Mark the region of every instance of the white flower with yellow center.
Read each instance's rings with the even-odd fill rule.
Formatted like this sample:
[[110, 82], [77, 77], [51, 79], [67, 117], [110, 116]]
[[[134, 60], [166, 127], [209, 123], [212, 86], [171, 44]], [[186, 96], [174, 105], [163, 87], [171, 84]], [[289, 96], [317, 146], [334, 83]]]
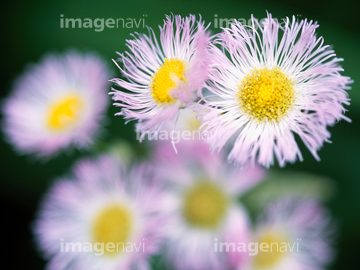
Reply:
[[201, 141], [183, 141], [177, 144], [178, 154], [175, 153], [170, 144], [159, 144], [154, 159], [160, 164], [159, 169], [163, 177], [170, 185], [174, 198], [172, 219], [163, 230], [167, 232], [168, 237], [164, 252], [165, 260], [171, 269], [182, 269], [190, 270], [207, 269], [211, 270], [220, 269], [231, 269], [245, 259], [245, 254], [234, 251], [226, 252], [217, 252], [215, 245], [219, 242], [247, 242], [250, 236], [248, 215], [244, 208], [237, 201], [237, 197], [263, 179], [264, 171], [258, 167], [252, 168], [248, 166], [241, 171], [223, 162], [223, 156], [211, 154], [206, 144]]
[[250, 256], [249, 264], [247, 266], [239, 265], [238, 269], [245, 270], [321, 270], [326, 268], [333, 256], [333, 252], [331, 246], [333, 239], [332, 233], [333, 229], [330, 223], [330, 217], [323, 207], [313, 199], [285, 198], [277, 201], [268, 205], [263, 214], [256, 225], [254, 235], [252, 242], [257, 244], [258, 248], [257, 253]]
[[199, 107], [200, 120], [203, 124], [202, 131], [209, 135], [207, 140], [213, 150], [218, 150], [228, 143], [232, 146], [228, 158], [241, 166], [250, 161], [255, 161], [267, 167], [273, 164], [275, 156], [280, 166], [284, 166], [288, 162], [293, 162], [298, 158], [303, 159], [295, 139], [296, 133], [318, 161], [317, 151], [330, 136], [326, 127], [341, 119], [349, 120], [344, 114], [343, 104], [348, 105], [349, 101], [346, 91], [352, 81], [347, 77], [341, 75], [340, 59], [335, 57], [335, 53], [327, 45], [323, 45], [323, 37], [317, 38], [315, 34], [318, 24], [304, 20], [297, 22], [295, 18], [285, 20], [283, 26], [269, 15], [262, 23], [253, 18], [251, 26], [243, 26], [237, 21], [229, 28], [224, 28], [210, 49], [212, 63], [209, 76], [208, 90], [212, 93], [205, 98], [205, 105]]
[[69, 269], [109, 270], [126, 269], [150, 269], [147, 261], [148, 257], [156, 252], [162, 238], [162, 231], [158, 228], [165, 221], [167, 197], [150, 169], [145, 166], [136, 166], [128, 174], [121, 163], [107, 156], [103, 156], [97, 160], [80, 162], [74, 169], [74, 179], [57, 181], [46, 197], [40, 209], [34, 229], [37, 241], [45, 256], [49, 261], [48, 268], [60, 270]]
[[17, 80], [14, 90], [4, 104], [3, 110], [4, 116], [4, 130], [8, 139], [20, 153], [33, 154], [40, 156], [48, 156], [63, 148], [73, 145], [80, 147], [84, 147], [88, 145], [99, 128], [99, 123], [102, 118], [107, 106], [107, 98], [106, 91], [109, 72], [103, 61], [95, 55], [89, 54], [80, 54], [73, 52], [68, 52], [63, 55], [48, 55], [41, 60], [39, 64], [29, 66], [27, 71]]
[[118, 115], [122, 115], [129, 120], [138, 120], [136, 132], [157, 131], [165, 121], [173, 121], [175, 126], [176, 118], [180, 109], [192, 105], [198, 99], [196, 91], [200, 91], [207, 77], [207, 68], [208, 62], [207, 47], [210, 39], [202, 20], [197, 21], [194, 15], [183, 18], [177, 15], [167, 17], [162, 28], [160, 28], [160, 44], [157, 40], [153, 30], [149, 27], [149, 35], [141, 34], [136, 34], [133, 40], [126, 41], [130, 51], [120, 55], [120, 62], [119, 68], [125, 79], [112, 79], [116, 84], [127, 91], [113, 89], [112, 95], [116, 105], [122, 108]]

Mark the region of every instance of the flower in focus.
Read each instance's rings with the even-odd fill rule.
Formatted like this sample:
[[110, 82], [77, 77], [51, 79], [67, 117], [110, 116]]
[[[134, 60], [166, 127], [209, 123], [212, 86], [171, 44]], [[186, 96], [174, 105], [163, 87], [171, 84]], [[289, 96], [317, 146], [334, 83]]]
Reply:
[[74, 52], [68, 52], [63, 55], [48, 55], [42, 59], [40, 63], [30, 66], [26, 72], [18, 79], [10, 96], [3, 104], [4, 123], [3, 128], [8, 139], [20, 153], [33, 154], [41, 157], [51, 155], [63, 148], [73, 145], [83, 148], [89, 144], [99, 128], [99, 123], [102, 118], [108, 102], [106, 92], [109, 73], [107, 67], [99, 57], [91, 54], [81, 54]]
[[[112, 93], [115, 105], [122, 108], [118, 115], [122, 115], [129, 120], [138, 120], [135, 131], [140, 133], [159, 130], [164, 121], [173, 121], [175, 125], [177, 115], [180, 109], [194, 104], [197, 98], [196, 91], [200, 91], [207, 76], [208, 57], [207, 48], [210, 38], [202, 21], [197, 21], [194, 15], [183, 18], [177, 15], [172, 17], [168, 16], [160, 30], [160, 44], [157, 40], [153, 30], [149, 28], [149, 35], [141, 34], [136, 34], [133, 40], [126, 41], [130, 51], [120, 55], [120, 61], [124, 67], [118, 67], [126, 79], [112, 79], [117, 85], [129, 91], [127, 92], [114, 89]], [[142, 140], [143, 134], [139, 139]]]
[[273, 164], [275, 155], [280, 166], [284, 166], [286, 162], [295, 162], [297, 158], [303, 160], [294, 135], [298, 135], [316, 159], [319, 160], [317, 151], [330, 136], [327, 126], [341, 119], [349, 120], [344, 114], [343, 104], [348, 105], [349, 99], [346, 91], [352, 81], [339, 73], [344, 70], [338, 64], [343, 60], [335, 57], [335, 52], [327, 45], [323, 45], [323, 37], [317, 38], [314, 32], [319, 25], [311, 21], [303, 20], [299, 22], [287, 19], [283, 28], [269, 13], [263, 24], [253, 17], [251, 27], [242, 26], [239, 22], [232, 24], [231, 28], [225, 28], [210, 48], [211, 57], [214, 64], [210, 70], [208, 90], [213, 94], [205, 98], [205, 105], [199, 107], [200, 120], [203, 124], [202, 131], [212, 134], [207, 140], [213, 150], [222, 148], [227, 142], [233, 146], [227, 158], [241, 166], [250, 160], [268, 167]]
[[74, 176], [69, 179], [66, 178], [55, 183], [43, 202], [34, 229], [37, 241], [45, 257], [50, 260], [48, 269], [110, 269], [150, 269], [146, 259], [156, 252], [163, 237], [159, 227], [163, 224], [166, 217], [166, 194], [157, 181], [149, 167], [142, 165], [135, 166], [130, 172], [126, 172], [122, 164], [107, 156], [103, 156], [97, 160], [86, 160], [77, 164], [74, 171]]
[[240, 266], [238, 269], [261, 270], [320, 270], [325, 268], [331, 260], [333, 253], [331, 246], [333, 229], [330, 223], [330, 218], [328, 214], [318, 202], [312, 199], [291, 198], [279, 199], [279, 200], [267, 206], [263, 214], [260, 218], [256, 226], [253, 240], [260, 247], [258, 253], [252, 256], [247, 267]]
[[214, 244], [226, 241], [232, 242], [247, 241], [250, 235], [249, 219], [246, 210], [237, 201], [237, 197], [261, 181], [264, 177], [264, 171], [259, 167], [252, 168], [248, 166], [244, 167], [241, 171], [223, 162], [221, 155], [211, 155], [207, 145], [200, 141], [183, 141], [177, 144], [179, 154], [175, 154], [170, 144], [159, 144], [154, 156], [162, 176], [169, 185], [174, 198], [172, 222], [168, 222], [168, 228], [162, 229], [165, 231], [169, 230], [164, 252], [165, 261], [169, 264], [171, 269], [229, 269], [244, 262], [245, 254], [234, 252], [216, 252]]

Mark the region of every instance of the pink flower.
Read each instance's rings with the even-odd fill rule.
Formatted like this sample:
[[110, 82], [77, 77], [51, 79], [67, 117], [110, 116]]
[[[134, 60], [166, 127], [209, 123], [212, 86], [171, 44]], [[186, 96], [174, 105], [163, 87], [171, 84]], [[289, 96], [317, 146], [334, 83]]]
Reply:
[[231, 252], [218, 252], [215, 247], [220, 242], [237, 242], [241, 241], [248, 242], [250, 238], [250, 223], [248, 214], [244, 207], [237, 201], [238, 196], [243, 194], [264, 179], [265, 171], [258, 166], [254, 168], [247, 166], [242, 170], [236, 168], [223, 161], [223, 155], [212, 155], [204, 142], [200, 140], [182, 141], [177, 144], [178, 154], [176, 154], [171, 144], [166, 143], [158, 144], [153, 158], [160, 175], [170, 187], [174, 202], [170, 204], [173, 208], [172, 219], [161, 229], [167, 233], [167, 239], [164, 251], [164, 259], [171, 269], [188, 270], [207, 269], [211, 270], [224, 269], [230, 269], [239, 264], [245, 264], [247, 257], [245, 253]]
[[17, 80], [13, 92], [5, 101], [3, 109], [4, 117], [3, 129], [8, 139], [20, 153], [31, 154], [42, 157], [51, 155], [69, 146], [84, 147], [88, 146], [99, 129], [100, 121], [103, 117], [108, 104], [106, 92], [109, 72], [103, 61], [98, 57], [92, 54], [81, 54], [74, 52], [68, 52], [62, 55], [51, 54], [44, 57], [39, 63], [29, 66], [25, 73]]
[[282, 198], [268, 205], [256, 224], [252, 241], [257, 244], [260, 248], [262, 244], [263, 250], [259, 249], [257, 254], [252, 254], [247, 266], [239, 265], [238, 269], [251, 270], [320, 270], [325, 269], [333, 257], [333, 250], [331, 246], [333, 239], [334, 228], [331, 224], [331, 219], [328, 212], [316, 201], [312, 199], [298, 198]]
[[251, 26], [243, 26], [237, 21], [229, 28], [225, 28], [212, 45], [210, 51], [213, 65], [210, 70], [208, 89], [211, 94], [204, 97], [205, 105], [198, 107], [199, 119], [203, 123], [202, 132], [213, 135], [206, 139], [212, 150], [218, 150], [228, 144], [232, 148], [227, 159], [242, 166], [249, 161], [258, 163], [267, 167], [273, 164], [275, 156], [280, 166], [284, 166], [287, 162], [295, 162], [297, 158], [303, 159], [295, 138], [295, 134], [299, 136], [303, 142], [317, 160], [319, 160], [317, 152], [324, 142], [329, 142], [330, 134], [326, 127], [341, 119], [349, 120], [344, 114], [343, 104], [349, 105], [348, 91], [351, 78], [340, 75], [343, 70], [339, 65], [342, 59], [336, 58], [333, 50], [327, 45], [323, 45], [323, 37], [317, 38], [315, 34], [317, 23], [305, 20], [299, 21], [286, 19], [284, 28], [269, 14], [262, 24], [253, 17]]
[[159, 44], [152, 29], [149, 29], [149, 34], [135, 34], [133, 40], [127, 40], [127, 45], [130, 51], [120, 55], [120, 62], [119, 69], [126, 79], [112, 79], [116, 84], [127, 91], [114, 89], [111, 93], [115, 101], [114, 105], [121, 107], [121, 111], [117, 115], [123, 115], [128, 121], [137, 119], [136, 132], [142, 133], [156, 131], [160, 128], [164, 121], [175, 121], [180, 109], [192, 105], [198, 99], [196, 91], [200, 91], [207, 76], [207, 67], [208, 63], [207, 48], [210, 38], [201, 19], [197, 22], [195, 16], [183, 17], [177, 15], [167, 17], [162, 28]]
[[129, 170], [116, 160], [107, 156], [103, 156], [96, 160], [83, 160], [76, 165], [73, 175], [57, 181], [47, 194], [41, 206], [34, 228], [36, 239], [45, 258], [49, 259], [48, 269], [60, 270], [65, 269], [109, 270], [126, 269], [151, 269], [146, 259], [158, 251], [159, 245], [164, 237], [163, 231], [158, 229], [166, 222], [166, 212], [168, 197], [150, 167], [143, 165], [138, 165]]

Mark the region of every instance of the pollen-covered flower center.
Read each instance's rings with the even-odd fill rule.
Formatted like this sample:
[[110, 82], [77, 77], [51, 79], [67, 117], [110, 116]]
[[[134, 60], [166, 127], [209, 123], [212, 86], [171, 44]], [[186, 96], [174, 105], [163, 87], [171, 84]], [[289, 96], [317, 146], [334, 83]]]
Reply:
[[264, 235], [258, 239], [259, 246], [261, 245], [258, 253], [255, 257], [253, 262], [255, 267], [260, 269], [262, 268], [266, 269], [275, 267], [286, 255], [292, 248], [293, 252], [295, 248], [295, 244], [289, 243], [288, 239], [285, 235], [281, 233], [269, 232]]
[[215, 228], [220, 222], [226, 213], [227, 208], [228, 204], [228, 200], [226, 195], [219, 187], [214, 184], [207, 181], [202, 181], [204, 182], [200, 182], [193, 187], [186, 193], [184, 202], [183, 207], [183, 215], [185, 219], [189, 224], [197, 227], [208, 228]]
[[237, 95], [242, 112], [259, 121], [272, 121], [279, 122], [284, 115], [285, 117], [292, 107], [294, 102], [294, 83], [290, 80], [288, 76], [283, 73], [280, 68], [275, 68], [269, 69], [265, 68], [259, 69], [255, 69], [245, 76], [238, 87], [239, 91]]
[[47, 125], [50, 130], [59, 131], [64, 130], [70, 127], [75, 124], [78, 119], [80, 115], [80, 112], [83, 106], [83, 103], [79, 96], [73, 95], [69, 95], [71, 96], [67, 96], [52, 104], [49, 109], [47, 119]]
[[103, 243], [105, 246], [110, 243], [113, 248], [105, 249], [105, 254], [109, 255], [113, 255], [118, 252], [123, 251], [123, 247], [127, 244], [126, 243], [129, 239], [132, 229], [133, 221], [133, 217], [129, 210], [125, 206], [119, 205], [110, 205], [101, 211], [93, 221], [92, 231], [93, 241], [95, 243]]
[[185, 75], [184, 77], [185, 66], [184, 62], [176, 58], [172, 58], [168, 59], [165, 59], [165, 61], [151, 78], [150, 88], [152, 92], [152, 95], [155, 101], [161, 104], [166, 103], [173, 103], [174, 99], [171, 94], [172, 90], [177, 87], [179, 81], [183, 81], [181, 82], [186, 82]]

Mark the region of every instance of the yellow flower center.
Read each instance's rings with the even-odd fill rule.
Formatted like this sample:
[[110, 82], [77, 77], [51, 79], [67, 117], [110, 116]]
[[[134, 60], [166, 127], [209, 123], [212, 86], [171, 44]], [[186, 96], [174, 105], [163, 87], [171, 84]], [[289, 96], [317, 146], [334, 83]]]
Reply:
[[47, 117], [47, 125], [50, 130], [57, 131], [65, 130], [75, 124], [78, 119], [80, 115], [80, 112], [83, 106], [83, 103], [79, 96], [75, 95], [69, 95], [52, 104], [49, 109]]
[[[289, 246], [288, 239], [283, 233], [268, 232], [261, 237], [258, 241], [259, 245], [259, 252], [254, 259], [253, 263], [255, 267], [260, 269], [263, 268], [272, 268], [276, 266], [285, 256], [289, 250]], [[261, 245], [263, 245], [263, 250], [261, 250]]]
[[226, 213], [227, 208], [228, 204], [228, 200], [222, 189], [212, 183], [208, 181], [203, 181], [198, 183], [193, 187], [186, 193], [184, 202], [183, 207], [183, 215], [186, 221], [190, 224], [197, 227], [208, 228], [216, 228]]
[[242, 112], [259, 121], [271, 121], [276, 122], [280, 121], [282, 117], [286, 116], [289, 111], [292, 107], [294, 102], [294, 82], [291, 81], [288, 76], [283, 73], [280, 68], [273, 68], [271, 69], [263, 68], [259, 69], [255, 69], [245, 76], [238, 87], [240, 91], [237, 95]]
[[172, 103], [174, 100], [171, 94], [171, 90], [177, 87], [177, 82], [181, 81], [186, 82], [184, 74], [185, 66], [184, 62], [176, 58], [171, 58], [169, 59], [165, 59], [165, 61], [151, 78], [150, 88], [152, 92], [152, 95], [155, 101], [161, 104], [166, 103]]
[[118, 252], [123, 251], [123, 246], [125, 246], [131, 234], [133, 222], [133, 218], [130, 212], [126, 207], [117, 204], [108, 206], [99, 213], [95, 219], [93, 223], [92, 229], [93, 243], [104, 243], [105, 247], [108, 243], [112, 243], [114, 248], [110, 247], [109, 249], [105, 248], [104, 250], [106, 255], [113, 255]]

